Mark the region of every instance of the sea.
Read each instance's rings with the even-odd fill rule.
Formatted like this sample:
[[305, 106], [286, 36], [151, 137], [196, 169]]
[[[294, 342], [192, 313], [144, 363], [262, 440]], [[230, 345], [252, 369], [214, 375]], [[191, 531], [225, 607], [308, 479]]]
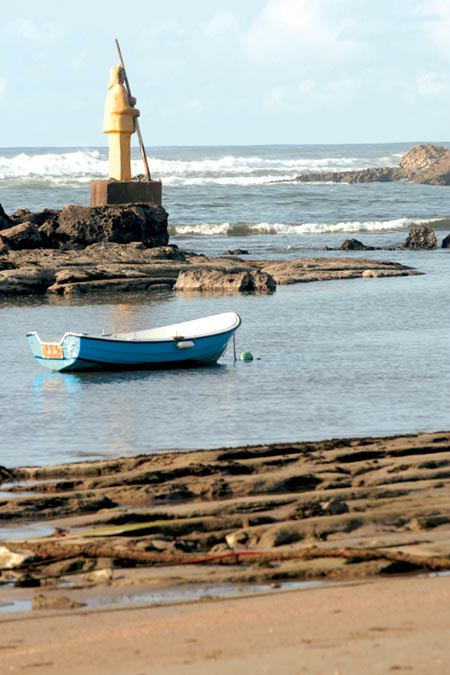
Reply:
[[[40, 465], [172, 451], [344, 437], [380, 436], [450, 429], [450, 250], [440, 248], [442, 240], [450, 231], [450, 187], [392, 183], [352, 184], [295, 182], [296, 177], [305, 172], [323, 172], [398, 165], [400, 158], [419, 141], [399, 144], [158, 147], [147, 149], [152, 177], [163, 180], [163, 205], [169, 214], [170, 242], [184, 249], [215, 256], [240, 248], [247, 259], [282, 259], [335, 256], [389, 260], [411, 266], [421, 273], [417, 276], [333, 281], [279, 286], [273, 295], [185, 296], [168, 292], [80, 298], [28, 297], [0, 299], [0, 352], [3, 356], [0, 380], [0, 464], [5, 466]], [[217, 366], [187, 370], [98, 373], [52, 373], [41, 368], [29, 351], [25, 333], [36, 329], [43, 337], [60, 339], [66, 330], [95, 333], [132, 330], [178, 322], [224, 311], [238, 311], [243, 321], [236, 335], [236, 355], [231, 345]], [[9, 215], [20, 209], [61, 208], [70, 203], [89, 205], [90, 180], [106, 178], [108, 170], [107, 148], [0, 148], [0, 203]], [[411, 227], [425, 224], [435, 229], [439, 247], [428, 252], [399, 249]], [[330, 251], [352, 237], [384, 250], [358, 252]], [[133, 174], [143, 173], [138, 149], [133, 148]], [[254, 361], [241, 361], [239, 355], [248, 350]]]

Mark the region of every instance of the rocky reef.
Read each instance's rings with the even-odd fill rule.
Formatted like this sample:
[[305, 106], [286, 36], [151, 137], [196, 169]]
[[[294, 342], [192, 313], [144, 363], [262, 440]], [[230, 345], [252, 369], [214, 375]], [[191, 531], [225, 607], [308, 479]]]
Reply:
[[419, 273], [410, 267], [386, 261], [344, 258], [306, 258], [285, 261], [263, 260], [257, 261], [225, 256], [214, 258], [179, 249], [175, 246], [149, 248], [138, 242], [123, 244], [111, 242], [99, 242], [80, 249], [53, 250], [45, 249], [12, 250], [0, 256], [0, 297], [31, 295], [59, 295], [67, 298], [94, 293], [124, 293], [135, 292], [146, 293], [164, 290], [180, 293], [273, 293], [278, 284], [288, 284], [336, 279], [411, 275]]
[[47, 209], [34, 213], [26, 209], [20, 209], [10, 217], [0, 205], [0, 253], [10, 250], [33, 249], [79, 249], [100, 242], [109, 242], [122, 243], [139, 242], [148, 247], [163, 246], [169, 242], [168, 227], [168, 215], [164, 208], [147, 204], [132, 204], [121, 206], [88, 207], [77, 205], [68, 205], [63, 210]]
[[295, 180], [299, 182], [332, 182], [357, 183], [404, 181], [434, 185], [450, 185], [450, 150], [444, 146], [439, 146], [431, 144], [421, 144], [414, 147], [403, 156], [398, 167], [382, 167], [351, 171], [325, 172], [312, 172], [299, 175]]
[[0, 206], [0, 298], [28, 295], [53, 295], [69, 297], [95, 293], [145, 293], [163, 290], [185, 293], [274, 293], [277, 285], [324, 280], [406, 275], [417, 274], [412, 268], [400, 264], [383, 261], [346, 258], [304, 258], [296, 260], [244, 260], [235, 253], [249, 254], [243, 250], [227, 251], [225, 255], [212, 258], [168, 244], [167, 212], [162, 207], [140, 204], [120, 206], [90, 207], [70, 205], [61, 210], [46, 209], [36, 213], [21, 209], [9, 217]]
[[[405, 241], [405, 242], [396, 247], [393, 247], [387, 250], [407, 249], [414, 250], [429, 250], [434, 249], [438, 246], [438, 241], [434, 230], [426, 226], [412, 227]], [[384, 248], [367, 245], [355, 238], [345, 240], [337, 249], [331, 249], [326, 246], [326, 250], [367, 251], [380, 250], [386, 250]], [[450, 248], [450, 235], [447, 235], [442, 241], [441, 248]]]

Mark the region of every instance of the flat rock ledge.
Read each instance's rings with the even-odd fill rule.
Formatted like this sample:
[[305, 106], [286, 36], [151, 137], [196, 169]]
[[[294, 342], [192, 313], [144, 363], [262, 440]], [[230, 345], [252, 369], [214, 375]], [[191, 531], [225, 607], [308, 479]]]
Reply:
[[139, 242], [120, 244], [112, 242], [99, 242], [78, 250], [32, 249], [10, 250], [0, 256], [0, 297], [32, 295], [56, 295], [68, 298], [93, 293], [145, 293], [163, 289], [189, 293], [273, 293], [278, 284], [290, 284], [325, 280], [414, 275], [420, 273], [412, 268], [394, 262], [348, 258], [305, 258], [287, 261], [258, 261], [224, 257], [213, 258], [182, 250], [170, 245], [150, 248]]
[[0, 506], [0, 521], [15, 531], [25, 523], [48, 533], [2, 541], [0, 548], [0, 603], [26, 597], [33, 601], [33, 609], [77, 609], [95, 588], [107, 597], [124, 587], [145, 592], [159, 584], [167, 588], [184, 583], [208, 583], [213, 593], [214, 583], [276, 583], [314, 579], [343, 580], [393, 574], [450, 570], [450, 432], [387, 437], [323, 440], [157, 454], [43, 467], [0, 467], [3, 497]]

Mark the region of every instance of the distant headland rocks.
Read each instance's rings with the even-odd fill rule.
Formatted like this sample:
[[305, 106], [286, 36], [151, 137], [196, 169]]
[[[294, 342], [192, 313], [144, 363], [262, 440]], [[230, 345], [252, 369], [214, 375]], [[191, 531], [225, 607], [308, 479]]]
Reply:
[[414, 147], [403, 156], [398, 167], [387, 167], [369, 168], [360, 170], [331, 172], [312, 172], [301, 174], [295, 178], [293, 182], [331, 182], [354, 183], [386, 182], [403, 181], [425, 184], [446, 186], [450, 185], [450, 150], [444, 146], [429, 144], [421, 144]]

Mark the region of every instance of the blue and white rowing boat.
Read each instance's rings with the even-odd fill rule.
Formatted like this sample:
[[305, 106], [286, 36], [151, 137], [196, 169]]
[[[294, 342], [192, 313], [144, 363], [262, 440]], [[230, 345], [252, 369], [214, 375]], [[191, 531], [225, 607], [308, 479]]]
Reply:
[[53, 371], [136, 369], [187, 367], [201, 366], [217, 362], [225, 350], [226, 346], [241, 322], [239, 315], [233, 312], [229, 312], [167, 326], [134, 332], [103, 335], [90, 335], [82, 333], [66, 332], [60, 341], [48, 342], [42, 341], [35, 331], [28, 333], [27, 337], [32, 353], [41, 364]]

